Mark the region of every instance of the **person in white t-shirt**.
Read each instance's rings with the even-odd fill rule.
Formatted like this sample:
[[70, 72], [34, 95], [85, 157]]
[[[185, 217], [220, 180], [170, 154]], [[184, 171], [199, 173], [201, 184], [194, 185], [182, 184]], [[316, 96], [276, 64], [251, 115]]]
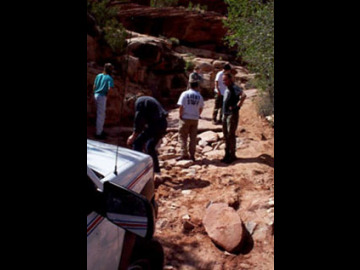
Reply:
[[[215, 78], [215, 90], [214, 88], [215, 96], [215, 103], [213, 112], [212, 123], [215, 124], [221, 124], [222, 122], [222, 116], [223, 96], [226, 88], [227, 88], [225, 84], [223, 82], [223, 77], [224, 73], [227, 73], [231, 71], [231, 67], [229, 64], [225, 64], [222, 70], [218, 72]], [[220, 113], [219, 116], [219, 120], [217, 120], [218, 111]]]
[[[179, 112], [179, 139], [181, 146], [181, 155], [176, 159], [178, 160], [189, 159], [188, 153], [190, 153], [190, 159], [194, 161], [195, 161], [196, 140], [197, 136], [198, 121], [204, 106], [204, 101], [202, 96], [199, 92], [199, 80], [194, 76], [190, 76], [189, 82], [191, 88], [183, 92], [182, 92], [176, 105], [180, 105]], [[189, 148], [187, 143], [189, 136]]]

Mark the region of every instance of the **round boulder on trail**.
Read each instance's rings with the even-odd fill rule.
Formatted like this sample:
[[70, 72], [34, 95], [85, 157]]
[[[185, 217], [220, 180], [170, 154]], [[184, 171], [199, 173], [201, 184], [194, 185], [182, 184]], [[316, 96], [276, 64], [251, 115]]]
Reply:
[[244, 232], [243, 231], [242, 222], [239, 216], [235, 210], [224, 203], [212, 203], [206, 210], [205, 215], [202, 222], [208, 235], [212, 239], [214, 243], [223, 248], [228, 252], [232, 252], [238, 248], [242, 240]]

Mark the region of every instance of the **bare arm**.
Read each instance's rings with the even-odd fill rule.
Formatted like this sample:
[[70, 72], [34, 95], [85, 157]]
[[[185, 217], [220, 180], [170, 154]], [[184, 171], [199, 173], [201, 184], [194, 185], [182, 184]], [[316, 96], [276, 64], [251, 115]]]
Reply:
[[179, 111], [179, 117], [182, 121], [183, 120], [182, 116], [184, 111], [183, 106], [180, 106]]
[[247, 96], [246, 95], [244, 92], [245, 91], [243, 91], [240, 97], [240, 99], [237, 105], [239, 108], [240, 109]]
[[134, 131], [128, 138], [127, 141], [127, 145], [130, 146], [131, 146], [139, 134], [140, 133], [138, 133]]
[[144, 129], [145, 123], [144, 115], [141, 110], [136, 110], [134, 118], [134, 126], [132, 134], [128, 137], [127, 141], [127, 145], [131, 146], [135, 140], [142, 131]]
[[215, 81], [215, 91], [216, 93], [220, 93], [219, 88], [218, 81]]

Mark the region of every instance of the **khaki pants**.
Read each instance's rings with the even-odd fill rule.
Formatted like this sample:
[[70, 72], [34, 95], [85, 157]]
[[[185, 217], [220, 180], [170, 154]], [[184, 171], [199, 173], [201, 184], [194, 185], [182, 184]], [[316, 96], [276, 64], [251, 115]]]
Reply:
[[216, 93], [215, 96], [215, 102], [213, 112], [213, 121], [217, 122], [217, 118], [218, 112], [220, 113], [219, 116], [219, 121], [221, 121], [222, 113], [223, 99], [223, 95], [219, 94], [221, 93]]
[[[190, 120], [186, 119], [182, 120], [180, 118], [179, 123], [179, 138], [181, 149], [181, 156], [188, 156], [188, 150], [189, 152], [191, 157], [194, 157], [195, 155], [196, 146], [197, 140], [196, 141], [197, 136], [198, 120]], [[188, 137], [190, 137], [189, 147], [189, 151], [188, 148], [187, 141]]]

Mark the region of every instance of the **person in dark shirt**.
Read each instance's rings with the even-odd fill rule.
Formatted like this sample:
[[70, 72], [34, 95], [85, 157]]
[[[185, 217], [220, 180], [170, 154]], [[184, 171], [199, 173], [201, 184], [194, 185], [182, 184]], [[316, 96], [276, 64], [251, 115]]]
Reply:
[[150, 96], [141, 96], [139, 97], [133, 97], [128, 100], [127, 104], [130, 108], [134, 106], [135, 110], [133, 133], [127, 138], [127, 145], [132, 147], [136, 151], [147, 153], [152, 157], [154, 166], [154, 173], [160, 173], [160, 170], [156, 146], [166, 133], [167, 125], [167, 120], [166, 118], [168, 114], [157, 100]]
[[236, 152], [236, 138], [235, 133], [238, 125], [239, 117], [239, 111], [246, 97], [246, 95], [241, 87], [238, 86], [233, 83], [232, 77], [233, 76], [229, 73], [223, 75], [223, 82], [226, 87], [224, 94], [223, 105], [223, 116], [222, 120], [223, 128], [222, 126], [225, 142], [225, 156], [221, 161], [229, 164], [236, 160], [237, 158], [235, 154]]

